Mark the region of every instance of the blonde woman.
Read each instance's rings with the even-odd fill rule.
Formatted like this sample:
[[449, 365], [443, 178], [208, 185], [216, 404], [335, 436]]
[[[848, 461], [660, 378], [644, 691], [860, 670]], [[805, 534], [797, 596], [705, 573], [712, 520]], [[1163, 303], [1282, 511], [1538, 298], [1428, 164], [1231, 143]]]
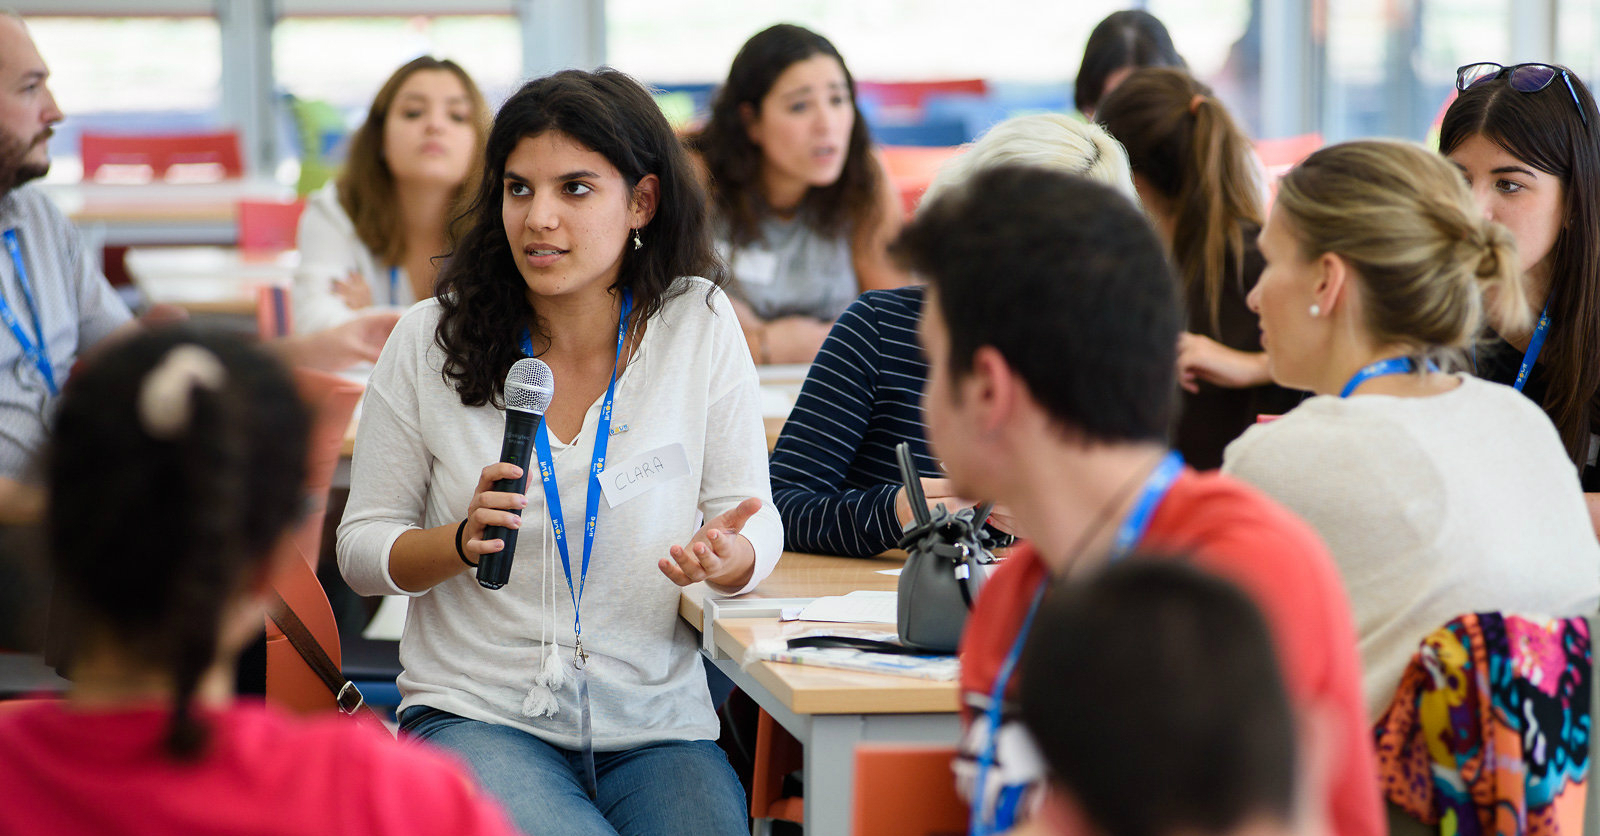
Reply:
[[1403, 668], [1424, 635], [1456, 614], [1478, 610], [1513, 610], [1562, 616], [1592, 612], [1600, 595], [1600, 547], [1593, 536], [1578, 480], [1553, 425], [1540, 409], [1510, 387], [1447, 371], [1480, 334], [1486, 311], [1498, 323], [1528, 322], [1515, 246], [1507, 229], [1483, 217], [1454, 167], [1434, 153], [1406, 143], [1364, 140], [1320, 150], [1286, 176], [1259, 243], [1266, 267], [1248, 302], [1260, 318], [1269, 371], [1276, 382], [1316, 394], [1274, 423], [1254, 427], [1226, 449], [1224, 471], [1254, 484], [1313, 524], [1330, 548], [1350, 594], [1359, 634], [1367, 709], [1375, 717], [1387, 705]]
[[437, 273], [462, 196], [472, 194], [486, 141], [490, 114], [482, 94], [469, 75], [455, 62], [422, 55], [396, 70], [377, 93], [364, 124], [354, 134], [345, 167], [338, 180], [310, 198], [296, 235], [300, 258], [293, 294], [295, 331], [303, 333], [319, 332], [357, 317], [357, 312], [376, 305], [403, 309], [432, 295]]
[[[850, 556], [872, 556], [894, 546], [912, 512], [904, 494], [893, 448], [901, 441], [910, 442], [929, 504], [970, 505], [971, 501], [952, 496], [948, 481], [926, 445], [921, 395], [929, 367], [915, 335], [926, 291], [920, 286], [866, 292], [839, 316], [816, 359], [775, 448], [770, 467], [774, 502], [783, 520], [787, 549]], [[942, 169], [924, 196], [924, 205], [983, 170], [1008, 162], [1076, 174], [1107, 184], [1137, 202], [1124, 151], [1103, 129], [1058, 113], [1017, 117], [998, 124]]]

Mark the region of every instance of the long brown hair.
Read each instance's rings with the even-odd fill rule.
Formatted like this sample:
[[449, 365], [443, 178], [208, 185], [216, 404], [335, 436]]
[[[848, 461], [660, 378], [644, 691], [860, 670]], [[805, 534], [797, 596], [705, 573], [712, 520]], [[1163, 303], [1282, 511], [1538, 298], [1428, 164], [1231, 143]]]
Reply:
[[838, 237], [872, 223], [881, 209], [880, 196], [888, 180], [872, 153], [870, 131], [856, 103], [856, 84], [840, 53], [824, 36], [793, 24], [778, 24], [754, 35], [741, 48], [731, 66], [727, 80], [717, 92], [707, 125], [686, 143], [701, 156], [709, 173], [713, 204], [734, 247], [758, 240], [760, 221], [772, 211], [761, 188], [762, 150], [751, 141], [740, 109], [747, 105], [759, 114], [761, 104], [780, 75], [793, 64], [820, 54], [837, 59], [848, 86], [855, 118], [840, 178], [829, 186], [809, 188], [801, 202], [799, 214], [823, 234]]
[[[1565, 200], [1562, 227], [1553, 246], [1549, 298], [1552, 326], [1539, 360], [1548, 383], [1543, 407], [1557, 428], [1570, 456], [1581, 471], [1586, 464], [1592, 422], [1600, 407], [1600, 293], [1600, 150], [1593, 132], [1600, 128], [1600, 115], [1588, 88], [1568, 71], [1578, 103], [1560, 80], [1535, 93], [1514, 92], [1505, 78], [1480, 82], [1463, 91], [1448, 109], [1441, 124], [1440, 151], [1447, 155], [1472, 136], [1482, 135], [1528, 165], [1561, 179]], [[1588, 116], [1584, 126], [1578, 107]]]
[[473, 157], [468, 166], [466, 179], [455, 190], [448, 240], [454, 242], [465, 228], [466, 220], [458, 209], [475, 191], [478, 177], [481, 173], [483, 148], [486, 143], [491, 115], [483, 95], [466, 71], [453, 61], [422, 56], [407, 63], [394, 72], [379, 90], [371, 105], [366, 120], [353, 134], [345, 165], [336, 182], [340, 204], [354, 224], [357, 236], [365, 247], [384, 264], [399, 264], [405, 255], [406, 239], [400, 214], [394, 177], [383, 157], [383, 138], [386, 121], [401, 87], [413, 73], [428, 70], [450, 71], [461, 83], [470, 102], [475, 136]]
[[1231, 263], [1233, 280], [1243, 283], [1246, 226], [1257, 229], [1264, 223], [1260, 180], [1249, 141], [1209, 87], [1176, 68], [1147, 68], [1134, 71], [1101, 101], [1095, 117], [1126, 148], [1133, 172], [1171, 202], [1174, 212], [1172, 255], [1187, 294], [1203, 293], [1209, 309], [1213, 332], [1219, 330], [1222, 290]]

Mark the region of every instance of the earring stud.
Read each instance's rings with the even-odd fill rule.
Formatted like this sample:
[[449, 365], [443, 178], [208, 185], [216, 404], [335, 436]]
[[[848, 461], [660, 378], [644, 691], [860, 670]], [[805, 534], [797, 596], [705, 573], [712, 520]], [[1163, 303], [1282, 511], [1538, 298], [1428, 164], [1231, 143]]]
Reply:
[[1309, 308], [1309, 314], [1313, 317], [1319, 317], [1321, 314], [1321, 309], [1319, 305], [1315, 303], [1312, 303]]

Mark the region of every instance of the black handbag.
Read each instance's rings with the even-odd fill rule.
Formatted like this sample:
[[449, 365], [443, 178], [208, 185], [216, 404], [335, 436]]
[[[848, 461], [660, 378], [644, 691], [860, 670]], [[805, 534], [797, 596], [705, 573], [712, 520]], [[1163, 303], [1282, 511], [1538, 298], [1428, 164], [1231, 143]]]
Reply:
[[909, 553], [898, 583], [897, 629], [900, 643], [923, 652], [950, 654], [957, 650], [968, 612], [976, 599], [987, 570], [983, 567], [995, 563], [993, 536], [985, 525], [993, 503], [951, 512], [941, 503], [930, 512], [909, 444], [903, 442], [897, 446], [897, 457], [913, 519], [906, 527], [898, 545]]

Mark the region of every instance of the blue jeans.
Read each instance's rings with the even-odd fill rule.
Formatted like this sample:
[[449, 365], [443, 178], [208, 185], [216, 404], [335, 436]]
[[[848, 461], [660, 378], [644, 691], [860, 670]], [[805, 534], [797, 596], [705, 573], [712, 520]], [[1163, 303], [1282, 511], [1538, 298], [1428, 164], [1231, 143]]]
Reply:
[[747, 834], [744, 792], [723, 751], [712, 741], [668, 741], [617, 752], [595, 752], [598, 798], [589, 800], [582, 783], [582, 752], [559, 748], [518, 729], [477, 721], [424, 706], [413, 706], [401, 713], [402, 733], [450, 751], [468, 765], [481, 785], [506, 808], [517, 827], [531, 836], [550, 833], [603, 836], [661, 834]]

